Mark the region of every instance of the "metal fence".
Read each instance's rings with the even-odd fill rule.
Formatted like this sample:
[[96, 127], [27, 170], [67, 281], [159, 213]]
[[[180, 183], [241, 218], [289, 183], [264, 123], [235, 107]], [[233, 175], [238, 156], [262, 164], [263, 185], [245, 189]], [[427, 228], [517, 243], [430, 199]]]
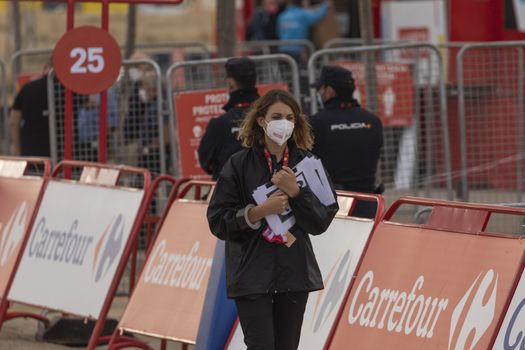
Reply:
[[[347, 47], [364, 46], [364, 41], [360, 38], [334, 38], [329, 40], [324, 44], [323, 49], [340, 48]], [[400, 41], [394, 42], [390, 40], [378, 39], [373, 39], [372, 44], [377, 45], [387, 44], [391, 44], [398, 43], [396, 44], [408, 43], [404, 41]]]
[[[163, 115], [163, 96], [161, 82], [162, 77], [159, 66], [151, 60], [141, 60], [139, 61], [124, 61], [121, 74], [115, 83], [108, 91], [108, 118], [107, 157], [108, 163], [115, 163], [143, 167], [149, 169], [153, 177], [167, 173], [166, 152], [170, 148], [165, 141], [168, 126]], [[74, 95], [73, 111], [74, 117], [73, 148], [72, 152], [74, 160], [98, 161], [98, 142], [99, 130], [98, 122], [100, 97], [98, 93], [90, 96]], [[51, 150], [51, 160], [55, 163], [64, 158], [64, 132], [65, 98], [64, 89], [55, 77], [51, 70], [48, 76], [48, 92]]]
[[296, 46], [301, 48], [305, 55], [305, 64], [309, 58], [315, 51], [315, 46], [311, 41], [307, 40], [302, 40], [298, 39], [296, 40], [263, 40], [247, 41], [238, 43], [238, 50], [242, 53], [248, 54], [250, 55], [261, 54], [265, 55], [286, 52], [287, 47]]
[[4, 154], [4, 155], [9, 153], [9, 140], [8, 117], [8, 110], [7, 93], [8, 95], [7, 87], [7, 83], [6, 72], [4, 63], [0, 59], [0, 119], [1, 133], [2, 141], [0, 141], [0, 154]]
[[[242, 42], [238, 44], [239, 55], [263, 55], [281, 53], [290, 55], [296, 62], [298, 67], [300, 87], [301, 91], [308, 91], [308, 80], [307, 63], [311, 56], [316, 50], [314, 45], [311, 41], [298, 39], [299, 40], [272, 40], [250, 41]], [[309, 113], [309, 95], [302, 95], [300, 99], [302, 106], [306, 113]]]
[[[211, 57], [211, 52], [206, 44], [199, 42], [165, 42], [163, 43], [140, 43], [134, 46], [136, 51], [140, 51], [150, 56], [152, 60], [158, 64], [163, 72], [174, 62], [195, 59], [206, 59]], [[11, 92], [14, 94], [17, 90], [18, 84], [28, 78], [35, 74], [41, 74], [45, 65], [50, 63], [53, 49], [48, 48], [42, 49], [24, 49], [16, 52], [11, 56], [12, 78], [13, 83]], [[121, 46], [122, 51], [125, 46]]]
[[[452, 199], [453, 195], [452, 187], [447, 118], [447, 108], [441, 58], [438, 49], [434, 46], [426, 44], [403, 44], [319, 50], [310, 58], [308, 69], [310, 82], [314, 82], [319, 75], [322, 67], [326, 65], [340, 65], [351, 70], [357, 83], [355, 96], [364, 107], [381, 117], [384, 128], [384, 147], [378, 170], [378, 180], [383, 182], [386, 188], [385, 197], [389, 203], [403, 195], [421, 195], [426, 197]], [[315, 101], [315, 89], [310, 89], [312, 111], [316, 112], [318, 107]]]
[[[184, 62], [176, 64], [170, 67], [166, 74], [167, 93], [167, 97], [170, 108], [170, 133], [172, 149], [171, 152], [172, 160], [172, 164], [179, 164], [179, 142], [190, 142], [190, 140], [179, 140], [176, 132], [178, 123], [180, 123], [181, 118], [193, 118], [189, 115], [177, 115], [177, 111], [175, 99], [178, 94], [185, 92], [219, 89], [226, 89], [226, 77], [224, 65], [228, 58]], [[282, 54], [252, 56], [251, 58], [255, 61], [257, 74], [257, 85], [283, 83], [287, 85], [289, 90], [299, 101], [300, 95], [299, 78], [297, 64], [290, 56]], [[178, 178], [180, 174], [179, 169], [175, 173]]]
[[524, 109], [524, 54], [525, 44], [521, 42], [501, 42], [491, 43], [468, 44], [462, 47], [457, 56], [458, 121], [459, 131], [451, 140], [453, 146], [459, 146], [460, 153], [453, 153], [455, 164], [459, 163], [460, 173], [459, 187], [461, 200], [483, 203], [504, 202], [523, 202], [523, 185]]

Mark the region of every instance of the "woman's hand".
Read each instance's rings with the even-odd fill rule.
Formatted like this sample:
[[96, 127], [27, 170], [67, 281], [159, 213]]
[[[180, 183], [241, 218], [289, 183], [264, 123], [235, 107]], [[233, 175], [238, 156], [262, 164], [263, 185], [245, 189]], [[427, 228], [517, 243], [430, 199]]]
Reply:
[[299, 193], [300, 190], [296, 180], [295, 174], [293, 172], [289, 167], [284, 166], [281, 170], [274, 174], [271, 180], [274, 185], [275, 185], [283, 192], [291, 198], [296, 197]]
[[281, 214], [287, 210], [288, 206], [288, 196], [282, 192], [278, 191], [270, 196], [264, 203], [262, 203], [263, 208], [266, 215], [277, 214]]

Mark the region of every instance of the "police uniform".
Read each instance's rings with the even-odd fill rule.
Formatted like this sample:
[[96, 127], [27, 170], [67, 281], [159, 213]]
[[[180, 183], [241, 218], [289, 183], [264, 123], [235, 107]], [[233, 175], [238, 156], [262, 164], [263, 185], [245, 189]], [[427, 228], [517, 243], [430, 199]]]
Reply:
[[[382, 192], [376, 185], [375, 175], [383, 143], [383, 130], [381, 121], [377, 116], [360, 107], [359, 103], [353, 97], [349, 102], [337, 96], [324, 102], [324, 108], [310, 119], [315, 139], [312, 153], [316, 154], [323, 162], [334, 183], [336, 189], [358, 192], [371, 193], [378, 193]], [[319, 81], [313, 84], [312, 87], [329, 86], [339, 89], [354, 89], [355, 87], [351, 72], [341, 67], [328, 66], [323, 68]], [[375, 207], [366, 202], [359, 202], [353, 213], [355, 216], [374, 217]]]
[[[212, 175], [213, 180], [217, 180], [222, 168], [231, 155], [243, 149], [240, 142], [237, 138], [240, 126], [249, 107], [259, 97], [256, 86], [241, 88], [230, 93], [229, 100], [223, 107], [226, 113], [216, 118], [211, 119], [201, 140], [198, 150], [199, 159], [201, 166], [206, 173]], [[226, 72], [228, 77], [237, 78], [241, 78], [246, 77], [255, 79], [255, 64], [250, 58], [231, 58], [225, 65]]]

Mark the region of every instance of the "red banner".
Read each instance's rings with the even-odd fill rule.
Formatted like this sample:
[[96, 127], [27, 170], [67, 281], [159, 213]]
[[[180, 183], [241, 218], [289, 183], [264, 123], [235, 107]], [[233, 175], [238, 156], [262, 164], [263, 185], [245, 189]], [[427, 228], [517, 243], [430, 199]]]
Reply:
[[[376, 66], [378, 114], [384, 126], [408, 126], [412, 124], [414, 116], [414, 83], [409, 64], [391, 63], [382, 63], [378, 62], [374, 65]], [[336, 64], [347, 69], [351, 70], [356, 83], [356, 91], [354, 95], [359, 101], [364, 108], [367, 105], [365, 65], [360, 62], [346, 61], [341, 61]]]
[[[197, 151], [202, 137], [206, 129], [209, 120], [225, 113], [222, 107], [228, 102], [228, 94], [226, 89], [215, 89], [213, 90], [197, 91], [176, 93], [174, 96], [175, 102], [178, 138], [179, 142], [179, 164], [182, 177], [191, 177], [197, 179], [208, 179], [210, 178], [200, 167]], [[275, 84], [266, 84], [258, 87], [260, 95], [264, 95], [268, 91], [274, 89], [279, 89], [288, 90], [286, 83], [277, 83]]]
[[513, 283], [519, 270], [524, 248], [520, 240], [493, 236], [465, 234], [427, 229], [383, 222], [377, 227], [358, 273], [329, 349], [348, 349], [348, 343], [354, 348], [362, 350], [383, 348], [387, 343], [390, 349], [418, 350], [423, 349], [487, 349], [497, 330], [497, 326], [509, 296], [512, 292]]
[[175, 201], [171, 207], [162, 226], [154, 245], [149, 255], [137, 285], [122, 317], [119, 328], [134, 332], [157, 336], [163, 338], [183, 341], [187, 343], [195, 343], [198, 330], [217, 239], [210, 233], [206, 216], [207, 204]]

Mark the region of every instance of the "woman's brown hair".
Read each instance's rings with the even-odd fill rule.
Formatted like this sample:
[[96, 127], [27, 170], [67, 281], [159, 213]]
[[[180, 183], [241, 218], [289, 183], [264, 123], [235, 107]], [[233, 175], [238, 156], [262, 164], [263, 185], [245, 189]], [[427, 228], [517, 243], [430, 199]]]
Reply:
[[278, 102], [282, 102], [291, 108], [293, 114], [295, 119], [295, 124], [292, 137], [294, 142], [298, 148], [306, 150], [311, 150], [313, 146], [313, 136], [310, 125], [297, 102], [292, 94], [285, 90], [274, 89], [269, 91], [263, 96], [256, 100], [242, 122], [239, 137], [244, 147], [252, 147], [255, 143], [264, 144], [264, 131], [257, 122], [257, 118], [266, 116], [268, 109], [274, 104]]

